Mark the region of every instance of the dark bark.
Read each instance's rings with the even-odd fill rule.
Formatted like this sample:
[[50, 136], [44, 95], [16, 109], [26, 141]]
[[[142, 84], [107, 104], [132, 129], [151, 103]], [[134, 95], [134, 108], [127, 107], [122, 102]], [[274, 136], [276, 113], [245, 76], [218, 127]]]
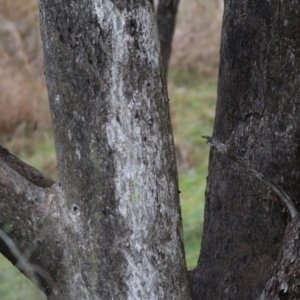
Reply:
[[173, 34], [174, 34], [176, 19], [177, 11], [179, 0], [159, 0], [157, 11], [157, 18], [159, 38], [160, 42], [160, 46], [165, 76], [167, 76], [168, 71], [168, 67], [172, 49]]
[[226, 145], [222, 143], [216, 139], [208, 136], [203, 136], [203, 138], [207, 139], [207, 144], [214, 148], [221, 153], [225, 155], [242, 167], [247, 174], [254, 176], [259, 180], [263, 182], [273, 190], [279, 197], [286, 206], [290, 214], [290, 217], [293, 219], [298, 213], [292, 201], [282, 188], [275, 183], [272, 179], [268, 178], [254, 169], [246, 163], [242, 158], [238, 156]]
[[266, 285], [264, 290], [259, 299], [262, 300], [296, 300], [300, 299], [300, 287], [299, 283], [300, 273], [300, 257], [299, 253], [300, 245], [300, 241], [299, 237], [300, 231], [300, 215], [298, 214], [288, 225], [286, 229], [284, 240], [277, 261], [276, 266], [272, 272], [271, 277], [268, 281]]
[[43, 174], [31, 166], [28, 165], [13, 155], [5, 148], [1, 146], [0, 147], [0, 160], [17, 172], [29, 181], [35, 185], [41, 187], [45, 188], [50, 187], [54, 184], [54, 181]]
[[228, 157], [241, 166], [247, 174], [255, 176], [258, 179], [265, 183], [278, 195], [289, 210], [292, 220], [288, 225], [285, 231], [284, 239], [282, 245], [275, 267], [271, 273], [271, 277], [268, 281], [259, 299], [262, 300], [270, 299], [275, 300], [273, 299], [284, 300], [282, 299], [296, 300], [300, 298], [300, 287], [299, 283], [300, 271], [300, 257], [299, 252], [300, 244], [299, 240], [300, 228], [300, 216], [297, 212], [289, 196], [276, 184], [270, 179], [255, 170], [244, 162], [243, 159], [235, 155], [230, 148], [219, 141], [217, 139], [205, 136], [209, 145]]
[[[181, 224], [173, 141], [169, 116], [166, 84], [158, 49], [158, 42], [152, 2], [132, 3], [122, 1], [86, 0], [69, 2], [44, 0], [40, 4], [42, 32], [45, 52], [46, 73], [58, 160], [58, 180], [56, 184], [29, 168], [12, 156], [4, 149], [0, 148], [0, 226], [7, 231], [18, 247], [38, 269], [46, 272], [51, 280], [51, 286], [46, 278], [40, 281], [50, 300], [73, 299], [190, 299], [183, 252]], [[299, 144], [300, 131], [299, 94], [300, 41], [299, 37], [300, 11], [294, 1], [276, 2], [265, 1], [255, 2], [233, 0], [225, 3], [222, 39], [219, 89], [214, 136], [237, 150], [237, 154], [249, 164], [270, 178], [291, 196], [296, 208], [300, 208], [300, 187], [297, 181], [300, 175]], [[299, 215], [285, 229], [290, 220], [287, 210], [277, 195], [226, 158], [211, 151], [205, 213], [204, 233], [200, 261], [190, 275], [194, 299], [299, 299], [298, 284], [298, 255]], [[5, 243], [0, 240], [0, 251], [14, 263], [17, 261]]]
[[[300, 20], [298, 3], [293, 1], [235, 1], [225, 1], [222, 37], [217, 109], [214, 130], [214, 136], [224, 143], [235, 148], [238, 155], [260, 172], [271, 178], [288, 193], [299, 212], [300, 187], [299, 183], [300, 169], [299, 148], [300, 127], [299, 94], [300, 44], [299, 32]], [[286, 208], [275, 194], [263, 184], [245, 174], [235, 163], [211, 150], [206, 201], [204, 231], [200, 259], [196, 268], [191, 274], [194, 299], [258, 299], [269, 277], [281, 247], [286, 226], [290, 220]]]
[[[64, 1], [40, 0], [41, 27], [45, 56], [45, 68], [58, 162], [58, 180], [56, 184], [12, 155], [4, 148], [0, 148], [0, 226], [7, 232], [18, 248], [27, 258], [37, 276], [42, 275], [41, 284], [49, 300], [106, 299], [175, 299], [190, 300], [190, 295], [183, 247], [175, 152], [169, 110], [167, 90], [160, 55], [153, 1], [132, 2], [100, 0], [69, 1], [67, 6]], [[4, 242], [0, 239], [0, 250], [13, 264], [18, 260]]]

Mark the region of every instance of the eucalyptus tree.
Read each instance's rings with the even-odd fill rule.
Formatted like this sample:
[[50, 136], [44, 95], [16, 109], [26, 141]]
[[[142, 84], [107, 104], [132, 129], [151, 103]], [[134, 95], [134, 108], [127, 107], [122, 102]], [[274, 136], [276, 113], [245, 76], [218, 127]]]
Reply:
[[[300, 122], [299, 105], [299, 44], [300, 10], [296, 1], [225, 1], [218, 94], [214, 138], [208, 138], [212, 146], [233, 158], [234, 162], [213, 150], [210, 155], [204, 230], [201, 252], [197, 267], [188, 274], [185, 265], [175, 155], [165, 77], [161, 60], [153, 1], [90, 0], [74, 1], [40, 0], [41, 27], [45, 54], [45, 69], [57, 156], [58, 179], [56, 183], [12, 155], [5, 148], [0, 148], [0, 224], [31, 265], [30, 273], [9, 243], [0, 242], [0, 251], [27, 275], [34, 274], [49, 299], [299, 299], [299, 214], [299, 135]], [[249, 172], [273, 187], [274, 193], [263, 183], [249, 176]], [[244, 172], [236, 162], [248, 170]]]
[[[106, 0], [64, 1], [40, 0], [41, 29], [44, 48], [45, 70], [54, 134], [57, 158], [58, 179], [55, 183], [17, 159], [2, 148], [0, 189], [1, 197], [0, 224], [2, 228], [9, 228], [9, 234], [20, 251], [27, 254], [32, 269], [49, 299], [190, 299], [187, 273], [184, 254], [174, 145], [169, 113], [169, 102], [161, 59], [153, 1], [110, 1]], [[0, 251], [15, 264], [17, 259], [2, 240]]]

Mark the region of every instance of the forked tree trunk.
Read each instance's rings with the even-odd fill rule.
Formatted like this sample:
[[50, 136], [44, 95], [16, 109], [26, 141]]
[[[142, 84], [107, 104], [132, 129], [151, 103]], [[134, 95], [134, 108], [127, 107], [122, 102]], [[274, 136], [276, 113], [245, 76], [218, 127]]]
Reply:
[[[41, 0], [41, 25], [45, 51], [46, 73], [57, 153], [59, 179], [56, 184], [11, 156], [5, 149], [0, 148], [0, 226], [7, 231], [22, 252], [26, 254], [50, 299], [190, 299], [184, 257], [173, 140], [169, 116], [166, 86], [159, 55], [159, 47], [152, 2], [89, 0], [75, 1]], [[298, 181], [300, 176], [299, 143], [300, 132], [299, 93], [300, 40], [299, 36], [300, 10], [296, 1], [233, 1], [225, 1], [221, 56], [219, 91], [214, 136], [229, 145], [253, 167], [276, 181], [290, 195], [298, 209], [300, 192]], [[290, 220], [286, 209], [277, 196], [261, 183], [248, 175], [235, 163], [213, 151], [211, 153], [206, 201], [204, 233], [200, 260], [196, 269], [191, 272], [193, 299], [300, 299], [298, 284], [299, 264], [299, 214], [286, 226]], [[4, 243], [0, 240], [0, 251], [13, 262], [17, 261]]]
[[[10, 225], [10, 235], [22, 252], [30, 252], [30, 262], [38, 266], [34, 271], [42, 270], [48, 274], [42, 282], [50, 300], [75, 299], [190, 299], [182, 239], [182, 229], [178, 191], [176, 165], [167, 91], [160, 56], [157, 28], [152, 1], [117, 1], [102, 0], [62, 1], [40, 0], [41, 26], [45, 57], [45, 70], [57, 153], [58, 181], [49, 188], [45, 189], [27, 181], [28, 177], [5, 163], [1, 163], [1, 197], [7, 200], [1, 204], [6, 210], [6, 216], [0, 215], [1, 226]], [[15, 262], [3, 244], [2, 250], [5, 255]], [[23, 200], [22, 208], [18, 201]]]
[[[299, 182], [300, 170], [299, 150], [300, 146], [300, 95], [299, 91], [300, 47], [300, 16], [299, 3], [291, 0], [283, 1], [247, 1], [234, 0], [225, 2], [223, 25], [217, 109], [214, 130], [214, 137], [234, 148], [235, 152], [256, 169], [274, 180], [290, 195], [299, 210], [300, 188]], [[208, 184], [206, 194], [206, 201], [204, 231], [200, 260], [197, 267], [191, 274], [194, 299], [258, 299], [267, 281], [271, 276], [272, 269], [283, 241], [283, 237], [289, 218], [286, 209], [277, 196], [255, 178], [248, 175], [236, 164], [213, 150], [210, 157]], [[264, 294], [263, 299], [286, 299], [285, 284], [275, 284], [273, 297]], [[289, 290], [293, 286], [286, 280]], [[290, 299], [300, 299], [299, 295]]]

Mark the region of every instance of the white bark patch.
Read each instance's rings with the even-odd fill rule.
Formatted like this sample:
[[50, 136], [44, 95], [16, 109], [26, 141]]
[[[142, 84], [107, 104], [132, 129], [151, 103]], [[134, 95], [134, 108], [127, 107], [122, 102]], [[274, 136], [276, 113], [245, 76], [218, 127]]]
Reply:
[[68, 137], [71, 142], [72, 139], [72, 135], [71, 130], [68, 130]]
[[[134, 17], [138, 27], [142, 27], [145, 35], [138, 35], [138, 43], [147, 51], [140, 51], [140, 61], [149, 61], [149, 72], [154, 71], [149, 74], [149, 82], [156, 75], [155, 71], [160, 65], [158, 46], [155, 23], [153, 14], [148, 11], [152, 8], [146, 6], [137, 8], [134, 16], [125, 9], [119, 10], [115, 8], [113, 2], [101, 0], [95, 0], [95, 10], [98, 21], [104, 29], [112, 31], [113, 62], [111, 72], [111, 86], [110, 113], [107, 119], [106, 132], [109, 145], [115, 154], [115, 196], [119, 203], [118, 212], [126, 219], [126, 223], [132, 233], [128, 241], [117, 241], [128, 263], [126, 278], [128, 289], [127, 299], [164, 299], [165, 297], [162, 286], [165, 274], [159, 273], [157, 266], [153, 259], [157, 254], [158, 249], [152, 250], [154, 245], [149, 245], [148, 237], [153, 234], [157, 215], [167, 215], [170, 221], [169, 228], [165, 228], [171, 238], [161, 246], [160, 251], [167, 256], [166, 260], [169, 265], [172, 258], [176, 260], [179, 246], [177, 234], [178, 212], [164, 205], [164, 200], [172, 198], [174, 191], [174, 184], [169, 183], [165, 175], [160, 175], [165, 172], [162, 154], [164, 145], [163, 139], [173, 138], [162, 134], [158, 129], [158, 125], [153, 120], [153, 116], [158, 113], [153, 108], [151, 101], [147, 96], [145, 82], [145, 91], [134, 91], [132, 100], [124, 92], [124, 87], [119, 75], [124, 73], [124, 66], [129, 65], [130, 49], [133, 44], [133, 38], [128, 32], [128, 19]], [[148, 137], [148, 143], [144, 144], [142, 133], [143, 126], [151, 126], [154, 133]], [[134, 119], [136, 109], [142, 110], [147, 124]], [[163, 86], [153, 86], [153, 94]], [[159, 179], [157, 170], [161, 170]]]

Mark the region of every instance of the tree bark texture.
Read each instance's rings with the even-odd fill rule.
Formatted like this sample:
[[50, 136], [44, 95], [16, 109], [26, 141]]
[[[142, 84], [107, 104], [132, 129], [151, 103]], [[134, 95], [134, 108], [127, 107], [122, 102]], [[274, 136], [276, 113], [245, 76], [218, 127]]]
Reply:
[[57, 268], [59, 276], [53, 277], [56, 287], [47, 298], [52, 299], [190, 299], [182, 240], [182, 230], [178, 192], [176, 164], [165, 79], [161, 62], [154, 9], [152, 1], [121, 1], [95, 0], [69, 1], [67, 5], [62, 1], [40, 0], [41, 27], [45, 56], [45, 71], [54, 130], [58, 167], [58, 182], [52, 187], [53, 213], [59, 217], [56, 226], [59, 245], [63, 245], [63, 255]]
[[1, 146], [0, 147], [0, 160], [5, 163], [9, 167], [17, 172], [29, 181], [37, 186], [45, 188], [50, 187], [54, 184], [53, 180], [47, 177], [34, 168], [26, 164], [13, 155], [5, 148]]
[[271, 274], [272, 275], [268, 281], [260, 297], [260, 300], [298, 300], [300, 297], [300, 288], [299, 284], [300, 270], [300, 254], [299, 256], [300, 242], [299, 236], [300, 230], [300, 215], [298, 214], [288, 225], [286, 229], [285, 235], [282, 247], [279, 254], [276, 265]]
[[157, 17], [158, 29], [162, 59], [165, 75], [166, 77], [168, 72], [168, 67], [172, 49], [173, 36], [175, 28], [176, 18], [179, 0], [159, 0], [157, 11]]
[[[57, 225], [59, 222], [59, 211], [56, 210], [57, 205], [52, 203], [56, 200], [50, 188], [43, 188], [29, 181], [23, 176], [29, 174], [30, 179], [34, 177], [38, 174], [38, 170], [32, 171], [33, 168], [28, 166], [27, 171], [24, 163], [22, 163], [22, 175], [13, 169], [0, 156], [0, 226], [10, 237], [14, 242], [19, 251], [24, 254], [25, 259], [28, 259], [32, 267], [32, 274], [28, 274], [22, 265], [19, 264], [19, 259], [15, 257], [4, 241], [0, 238], [0, 252], [23, 272], [28, 276], [35, 275], [45, 293], [49, 294], [54, 287], [52, 283], [52, 278], [57, 278], [64, 251], [59, 236], [60, 229]], [[41, 272], [35, 272], [35, 270], [42, 270], [45, 275], [41, 277]], [[44, 177], [41, 173], [39, 177]], [[30, 279], [35, 279], [31, 276]], [[42, 182], [45, 182], [43, 178]]]
[[[225, 2], [223, 22], [218, 98], [214, 131], [214, 137], [234, 148], [239, 156], [255, 169], [272, 179], [288, 193], [299, 212], [300, 188], [299, 184], [300, 166], [299, 154], [300, 120], [299, 72], [300, 66], [300, 16], [299, 3], [294, 1], [247, 1], [234, 0]], [[208, 183], [206, 193], [204, 232], [200, 257], [197, 268], [191, 272], [193, 299], [258, 299], [269, 277], [281, 247], [286, 226], [290, 220], [286, 209], [278, 197], [266, 186], [244, 172], [239, 166], [212, 150], [210, 156]]]

